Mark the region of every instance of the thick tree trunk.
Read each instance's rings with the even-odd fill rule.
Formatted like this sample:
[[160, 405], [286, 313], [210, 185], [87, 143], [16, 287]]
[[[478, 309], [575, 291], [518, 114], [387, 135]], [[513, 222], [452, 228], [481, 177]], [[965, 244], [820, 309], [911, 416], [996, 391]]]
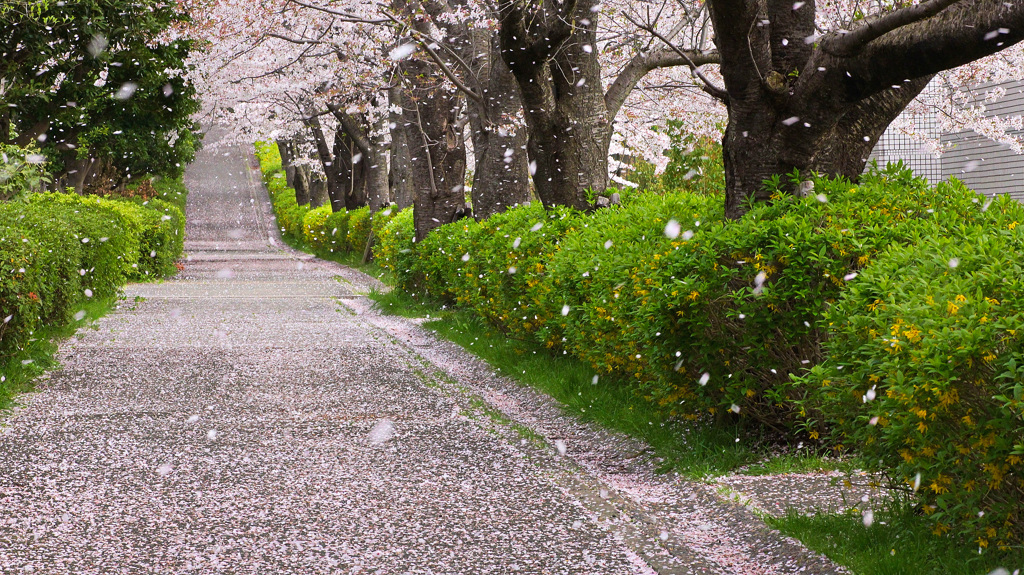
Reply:
[[369, 144], [363, 159], [366, 177], [366, 192], [367, 202], [371, 213], [375, 213], [390, 203], [387, 162], [388, 148], [385, 137], [388, 119], [382, 115], [370, 129]]
[[405, 108], [404, 90], [398, 85], [389, 89], [389, 100], [391, 107], [389, 114], [389, 124], [391, 137], [390, 154], [390, 168], [388, 178], [391, 199], [395, 202], [399, 210], [413, 205], [413, 184], [411, 152], [408, 136], [410, 129], [410, 123], [402, 112]]
[[330, 194], [329, 176], [311, 170], [309, 178], [309, 203], [311, 210], [330, 203], [332, 207], [332, 211], [337, 211], [334, 207], [334, 200]]
[[612, 129], [603, 90], [596, 38], [597, 13], [591, 10], [596, 4], [596, 0], [583, 0], [550, 8], [554, 10], [573, 10], [570, 14], [551, 15], [552, 26], [540, 37], [530, 29], [518, 7], [505, 4], [500, 36], [502, 56], [517, 79], [522, 95], [526, 120], [529, 127], [529, 156], [536, 168], [533, 178], [538, 195], [545, 206], [565, 205], [587, 210], [594, 207], [587, 197], [604, 193], [608, 181], [607, 158]]
[[823, 81], [821, 89], [811, 91], [801, 98], [791, 97], [782, 99], [768, 86], [755, 86], [749, 98], [731, 97], [729, 105], [729, 122], [723, 138], [723, 156], [726, 180], [726, 217], [739, 219], [753, 202], [767, 202], [771, 193], [763, 183], [774, 175], [781, 175], [784, 188], [795, 193], [795, 187], [788, 175], [798, 173], [801, 181], [815, 173], [830, 176], [842, 176], [856, 182], [865, 167], [869, 154], [888, 126], [927, 84], [932, 76], [924, 76], [851, 103], [843, 95]]
[[479, 220], [484, 219], [530, 200], [529, 178], [528, 129], [518, 121], [523, 109], [519, 87], [515, 77], [502, 60], [497, 36], [492, 30], [474, 30], [475, 42], [469, 43], [467, 47], [483, 56], [472, 61], [482, 79], [481, 100], [467, 99], [475, 161], [471, 196], [474, 216]]
[[295, 171], [293, 185], [296, 197], [296, 201], [298, 205], [305, 205], [310, 203], [310, 178], [311, 170], [308, 165], [298, 165], [294, 167]]
[[321, 182], [326, 201], [330, 202], [333, 213], [345, 208], [345, 192], [339, 184], [338, 167], [333, 153], [324, 133], [318, 116], [311, 113], [309, 118], [304, 120], [312, 135], [317, 155], [323, 170], [323, 175], [319, 176], [315, 185], [311, 180], [310, 193], [311, 207], [317, 207], [322, 204], [321, 199]]
[[286, 181], [286, 185], [290, 187], [294, 186], [295, 173], [294, 158], [294, 144], [293, 140], [277, 140], [276, 144], [281, 158], [282, 168], [285, 174]]
[[711, 0], [707, 1], [720, 57], [724, 96], [729, 112], [729, 122], [723, 139], [726, 180], [726, 215], [731, 218], [742, 217], [750, 203], [769, 200], [762, 182], [774, 175], [784, 176], [797, 170], [800, 180], [813, 173], [857, 179], [862, 172], [870, 152], [886, 128], [937, 73], [990, 55], [1024, 40], [1024, 3], [998, 0], [953, 1], [935, 0], [902, 6], [855, 22], [850, 30], [838, 30], [815, 37], [816, 3], [777, 0]]
[[349, 185], [358, 192], [356, 200], [349, 204], [349, 209], [368, 205], [372, 213], [389, 203], [387, 160], [388, 147], [387, 142], [387, 131], [388, 117], [381, 114], [374, 120], [374, 124], [370, 126], [367, 114], [351, 114], [335, 104], [328, 106], [339, 122], [340, 127], [337, 135], [335, 156], [339, 159], [339, 172], [356, 173], [359, 179], [358, 186], [353, 180], [349, 180]]
[[407, 59], [400, 64], [406, 89], [403, 95], [403, 122], [409, 147], [414, 198], [414, 228], [417, 241], [422, 240], [432, 230], [455, 219], [456, 212], [465, 209], [465, 182], [466, 151], [461, 135], [456, 133], [455, 126], [459, 110], [459, 93], [449, 92], [432, 72], [431, 64], [417, 59]]
[[335, 134], [334, 151], [334, 157], [336, 165], [335, 173], [338, 193], [343, 195], [346, 209], [351, 210], [366, 206], [366, 178], [362, 152], [355, 143], [353, 137], [349, 135], [343, 127], [339, 127]]
[[423, 5], [436, 24], [445, 30], [446, 46], [456, 53], [460, 59], [440, 57], [448, 60], [448, 69], [461, 79], [461, 88], [466, 95], [467, 111], [474, 153], [472, 196], [473, 215], [480, 220], [530, 200], [528, 142], [528, 132], [522, 118], [523, 112], [522, 97], [515, 77], [502, 60], [501, 49], [497, 29], [470, 26], [468, 22], [446, 17], [452, 12], [481, 9], [491, 11], [491, 16], [497, 18], [496, 4], [486, 4], [470, 7], [468, 0], [423, 0]]

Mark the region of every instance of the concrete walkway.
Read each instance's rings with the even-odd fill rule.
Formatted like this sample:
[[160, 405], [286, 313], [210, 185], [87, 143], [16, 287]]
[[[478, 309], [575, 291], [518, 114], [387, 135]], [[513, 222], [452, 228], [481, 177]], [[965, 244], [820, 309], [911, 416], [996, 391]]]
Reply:
[[185, 271], [168, 282], [129, 286], [120, 309], [60, 348], [63, 368], [51, 374], [0, 431], [0, 573], [229, 573], [236, 574], [391, 573], [757, 573], [836, 572], [828, 562], [768, 530], [746, 510], [720, 503], [710, 488], [653, 473], [655, 462], [636, 457], [643, 447], [572, 420], [547, 399], [496, 376], [469, 355], [402, 320], [375, 315], [363, 297], [375, 280], [358, 272], [285, 249], [274, 232], [268, 202], [251, 157], [237, 147], [210, 147], [188, 171], [189, 200]]

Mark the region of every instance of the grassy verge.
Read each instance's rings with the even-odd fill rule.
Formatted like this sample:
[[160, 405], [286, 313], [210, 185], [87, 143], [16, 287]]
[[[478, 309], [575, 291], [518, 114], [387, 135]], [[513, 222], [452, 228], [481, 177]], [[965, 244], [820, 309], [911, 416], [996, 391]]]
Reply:
[[995, 551], [980, 553], [976, 544], [932, 535], [930, 522], [923, 516], [916, 514], [912, 506], [893, 502], [888, 509], [876, 512], [870, 526], [865, 525], [864, 518], [859, 514], [806, 516], [794, 513], [780, 518], [767, 518], [767, 522], [785, 534], [800, 540], [811, 549], [824, 554], [837, 563], [847, 566], [855, 573], [865, 575], [1010, 575], [1024, 568], [1024, 554], [1019, 550], [1002, 553]]
[[16, 355], [8, 358], [0, 364], [0, 416], [16, 405], [16, 397], [20, 394], [32, 391], [34, 380], [48, 370], [56, 367], [57, 363], [55, 356], [60, 342], [74, 335], [78, 329], [89, 325], [109, 312], [118, 301], [114, 297], [103, 300], [91, 300], [83, 303], [81, 310], [70, 323], [58, 326], [48, 326], [38, 331], [25, 349]]
[[664, 470], [672, 470], [693, 478], [699, 478], [726, 473], [742, 466], [756, 464], [767, 456], [751, 449], [757, 442], [742, 428], [696, 423], [689, 425], [667, 419], [625, 385], [610, 378], [599, 378], [595, 384], [593, 369], [573, 357], [554, 355], [541, 346], [510, 339], [496, 330], [470, 311], [445, 309], [433, 302], [424, 302], [398, 290], [370, 294], [377, 307], [384, 313], [406, 317], [427, 317], [431, 319], [425, 326], [488, 362], [498, 372], [550, 395], [564, 405], [566, 410], [584, 419], [643, 440], [664, 463]]
[[[696, 479], [732, 472], [754, 475], [812, 472], [822, 470], [853, 471], [858, 462], [832, 458], [804, 449], [767, 453], [749, 447], [765, 443], [741, 429], [697, 424], [686, 426], [665, 419], [624, 385], [604, 378], [593, 384], [593, 370], [572, 357], [552, 355], [546, 348], [507, 338], [470, 311], [446, 309], [435, 302], [423, 301], [398, 290], [370, 294], [378, 309], [387, 314], [431, 319], [423, 325], [488, 362], [497, 372], [551, 395], [577, 416], [643, 440], [664, 463], [663, 468]], [[872, 527], [866, 527], [861, 514], [804, 516], [795, 513], [781, 518], [765, 517], [770, 525], [861, 575], [968, 574], [985, 575], [1000, 567], [1008, 569], [996, 575], [1010, 575], [1024, 566], [1020, 554], [989, 552], [979, 555], [974, 544], [932, 535], [929, 519], [916, 514], [910, 505], [893, 503], [889, 509], [876, 513]]]

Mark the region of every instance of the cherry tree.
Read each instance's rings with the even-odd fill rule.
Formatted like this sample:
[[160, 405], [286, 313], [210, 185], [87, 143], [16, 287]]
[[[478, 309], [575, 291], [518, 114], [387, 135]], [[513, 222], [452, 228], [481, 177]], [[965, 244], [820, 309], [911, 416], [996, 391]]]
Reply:
[[[969, 128], [1019, 147], [1011, 133], [1021, 122], [1020, 118], [988, 118], [965, 86], [1020, 76], [1022, 5], [992, 0], [932, 0], [892, 4], [846, 0], [783, 2], [772, 0], [679, 0], [639, 4], [621, 1], [573, 0], [546, 4], [532, 0], [395, 0], [384, 7], [356, 1], [281, 0], [258, 7], [240, 0], [219, 0], [212, 5], [230, 7], [235, 15], [218, 20], [218, 38], [237, 44], [215, 61], [220, 91], [232, 84], [244, 122], [259, 117], [279, 135], [296, 134], [301, 126], [322, 123], [321, 132], [337, 134], [332, 158], [345, 146], [369, 158], [366, 135], [388, 133], [392, 190], [423, 199], [418, 235], [457, 216], [462, 206], [463, 127], [468, 124], [474, 160], [473, 205], [480, 217], [526, 199], [526, 173], [543, 203], [592, 209], [620, 164], [637, 155], [664, 167], [667, 120], [681, 119], [693, 134], [722, 137], [726, 175], [726, 214], [739, 217], [750, 202], [766, 200], [762, 182], [773, 175], [815, 172], [857, 178], [880, 135], [904, 110], [940, 109], [945, 127]], [[938, 78], [924, 98], [915, 100], [924, 86]], [[330, 148], [325, 135], [316, 149]], [[238, 82], [241, 69], [250, 81]]]
[[708, 0], [721, 60], [722, 88], [729, 118], [723, 139], [726, 180], [726, 213], [733, 218], [742, 214], [749, 199], [761, 201], [768, 199], [762, 181], [775, 174], [816, 172], [855, 179], [862, 173], [869, 153], [887, 127], [939, 72], [968, 64], [1011, 47], [1024, 37], [1024, 3], [995, 0], [934, 0], [875, 10], [864, 17], [852, 17], [849, 3], [822, 4], [821, 8], [814, 2], [761, 2], [750, 0]]

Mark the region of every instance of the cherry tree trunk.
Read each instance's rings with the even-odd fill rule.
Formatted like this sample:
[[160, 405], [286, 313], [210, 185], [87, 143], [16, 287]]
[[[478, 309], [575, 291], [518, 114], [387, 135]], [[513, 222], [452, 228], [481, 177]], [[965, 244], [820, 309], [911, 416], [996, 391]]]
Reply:
[[1024, 40], [1024, 2], [935, 0], [899, 6], [876, 17], [868, 17], [849, 28], [818, 34], [816, 3], [752, 0], [710, 0], [706, 3], [714, 29], [723, 87], [713, 90], [728, 108], [729, 120], [723, 139], [726, 186], [725, 214], [732, 219], [743, 215], [751, 203], [770, 200], [763, 181], [777, 174], [795, 192], [789, 173], [799, 181], [815, 173], [859, 179], [868, 155], [886, 128], [921, 91], [936, 73], [972, 62]]
[[309, 203], [311, 210], [327, 204], [332, 204], [332, 211], [336, 211], [333, 204], [333, 200], [330, 195], [329, 178], [324, 174], [311, 170], [308, 181], [309, 199]]
[[765, 181], [776, 175], [781, 176], [783, 188], [791, 192], [798, 191], [790, 175], [804, 181], [814, 174], [845, 177], [856, 182], [864, 170], [870, 153], [888, 126], [927, 84], [931, 75], [904, 83], [899, 90], [884, 90], [853, 104], [840, 99], [828, 100], [828, 91], [815, 93], [806, 102], [789, 98], [781, 102], [766, 86], [754, 91], [750, 98], [731, 98], [729, 105], [729, 121], [723, 137], [723, 158], [726, 182], [725, 213], [728, 218], [737, 218], [746, 213], [752, 203], [769, 201], [771, 191], [765, 186]]
[[[604, 192], [608, 183], [607, 163], [612, 127], [604, 95], [596, 38], [597, 14], [592, 12], [596, 0], [579, 0], [572, 5], [573, 14], [559, 14], [555, 21], [565, 24], [562, 29], [556, 24], [539, 39], [530, 31], [522, 15], [516, 16], [515, 7], [505, 4], [506, 13], [500, 31], [502, 56], [514, 75], [521, 90], [526, 120], [529, 130], [528, 154], [536, 169], [533, 178], [537, 193], [545, 206], [565, 205], [587, 210], [595, 207], [587, 198]], [[572, 27], [565, 23], [573, 20]]]
[[388, 175], [388, 145], [386, 140], [388, 117], [382, 116], [369, 126], [368, 145], [362, 161], [365, 167], [366, 182], [365, 186], [367, 206], [373, 214], [389, 204], [390, 198]]
[[356, 145], [353, 139], [343, 128], [339, 127], [335, 134], [334, 147], [335, 177], [336, 193], [343, 197], [344, 207], [350, 211], [367, 205], [365, 188], [366, 184], [365, 170], [362, 162], [363, 154]]
[[310, 167], [307, 165], [298, 165], [294, 167], [295, 173], [293, 183], [293, 187], [295, 191], [296, 201], [298, 205], [305, 205], [310, 203]]
[[286, 185], [290, 187], [294, 186], [295, 171], [295, 167], [293, 163], [294, 159], [294, 144], [293, 140], [277, 140], [276, 142], [280, 157], [282, 167], [286, 180]]
[[471, 196], [474, 215], [479, 221], [530, 200], [529, 175], [528, 130], [521, 123], [523, 105], [518, 84], [515, 77], [501, 59], [501, 53], [496, 34], [489, 30], [477, 30], [478, 42], [468, 44], [471, 49], [482, 43], [484, 49], [480, 51], [479, 73], [484, 79], [481, 92], [482, 100], [467, 99], [475, 161]]
[[410, 123], [403, 112], [405, 108], [404, 91], [399, 85], [389, 89], [389, 100], [391, 107], [388, 120], [391, 138], [388, 181], [391, 200], [395, 202], [399, 210], [413, 205], [413, 185], [411, 152], [408, 137]]
[[465, 184], [466, 152], [464, 142], [455, 127], [460, 111], [459, 93], [449, 91], [434, 74], [430, 63], [417, 59], [406, 59], [401, 65], [405, 90], [402, 99], [402, 125], [405, 129], [409, 152], [414, 205], [414, 224], [416, 241], [423, 240], [431, 230], [454, 221], [457, 212], [465, 210]]

